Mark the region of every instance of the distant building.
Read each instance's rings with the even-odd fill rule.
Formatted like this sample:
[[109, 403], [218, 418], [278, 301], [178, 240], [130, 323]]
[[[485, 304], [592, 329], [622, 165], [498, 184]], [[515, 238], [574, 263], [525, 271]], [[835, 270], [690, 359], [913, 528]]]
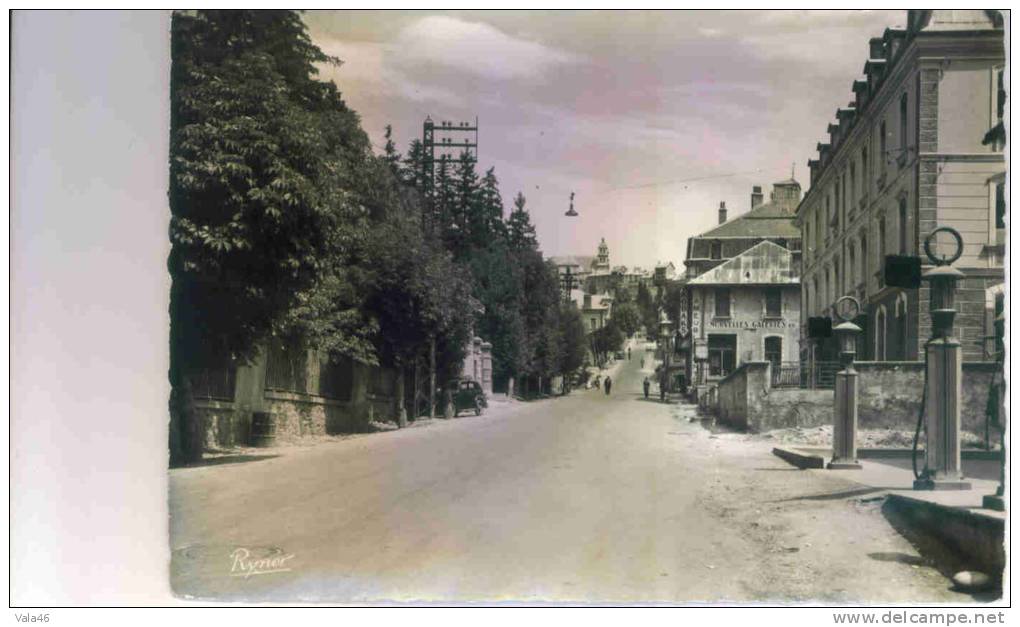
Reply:
[[[570, 255], [568, 256], [552, 256], [548, 259], [557, 269], [558, 274], [561, 284], [561, 290], [576, 289], [583, 288], [587, 279], [591, 272], [591, 268], [596, 258], [592, 256]], [[569, 276], [572, 285], [568, 287], [565, 284]]]
[[602, 328], [609, 320], [611, 316], [613, 300], [612, 296], [608, 294], [593, 294], [583, 293], [581, 296], [581, 312], [586, 331], [590, 333]]
[[465, 357], [462, 364], [461, 375], [479, 382], [484, 392], [491, 397], [493, 388], [492, 344], [479, 337], [474, 337], [470, 343], [466, 346]]
[[746, 361], [769, 361], [773, 363], [773, 376], [780, 376], [782, 368], [796, 369], [799, 378], [800, 236], [793, 222], [801, 191], [799, 182], [792, 179], [774, 183], [769, 203], [764, 203], [761, 188], [755, 185], [750, 198], [751, 211], [730, 220], [724, 203], [719, 204], [719, 226], [688, 240], [684, 281], [687, 291], [689, 330], [681, 329], [679, 351], [685, 362], [685, 379], [702, 394]]
[[[1006, 165], [1003, 154], [1001, 75], [1005, 64], [1002, 19], [998, 12], [985, 10], [909, 10], [906, 29], [890, 29], [870, 41], [862, 79], [853, 82], [854, 101], [838, 109], [826, 143], [818, 145], [818, 158], [809, 161], [811, 186], [797, 212], [797, 226], [804, 240], [801, 320], [816, 316], [831, 316], [835, 300], [850, 294], [862, 301], [863, 315], [858, 322], [864, 329], [858, 351], [859, 360], [919, 360], [931, 330], [928, 287], [905, 289], [886, 285], [883, 271], [886, 255], [920, 256], [924, 264], [923, 241], [939, 225], [957, 228], [964, 240], [963, 255], [954, 265], [968, 276], [959, 284], [956, 326], [966, 361], [989, 360], [996, 305], [1004, 285], [1005, 189]], [[804, 355], [814, 353], [821, 359], [837, 358], [833, 339], [816, 346], [804, 333]]]

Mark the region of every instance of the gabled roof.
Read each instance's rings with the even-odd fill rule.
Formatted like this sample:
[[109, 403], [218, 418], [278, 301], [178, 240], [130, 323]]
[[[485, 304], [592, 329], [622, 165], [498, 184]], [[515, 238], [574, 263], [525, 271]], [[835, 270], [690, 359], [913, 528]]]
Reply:
[[548, 258], [553, 264], [559, 267], [562, 266], [579, 266], [586, 271], [590, 269], [595, 259], [595, 256], [585, 255], [567, 255], [563, 256], [552, 256]]
[[754, 246], [743, 253], [690, 280], [689, 285], [772, 285], [799, 284], [799, 279], [793, 261], [793, 255], [789, 250], [769, 241], [764, 241]]
[[795, 239], [801, 237], [800, 231], [793, 224], [794, 214], [775, 202], [768, 202], [757, 207], [748, 212], [697, 236], [697, 238], [732, 237], [781, 237]]

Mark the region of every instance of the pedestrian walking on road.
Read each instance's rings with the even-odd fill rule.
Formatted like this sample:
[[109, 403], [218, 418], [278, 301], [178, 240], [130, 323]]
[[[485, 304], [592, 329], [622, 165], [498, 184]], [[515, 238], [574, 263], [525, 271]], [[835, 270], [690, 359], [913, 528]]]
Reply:
[[611, 393], [612, 381], [611, 377], [607, 376], [604, 383], [605, 387], [605, 394], [608, 395]]
[[648, 399], [649, 395], [650, 385], [650, 381], [648, 377], [645, 377], [643, 382], [643, 386], [644, 394], [645, 399]]
[[627, 352], [627, 358], [629, 362], [631, 359], [631, 349], [632, 348], [628, 347]]

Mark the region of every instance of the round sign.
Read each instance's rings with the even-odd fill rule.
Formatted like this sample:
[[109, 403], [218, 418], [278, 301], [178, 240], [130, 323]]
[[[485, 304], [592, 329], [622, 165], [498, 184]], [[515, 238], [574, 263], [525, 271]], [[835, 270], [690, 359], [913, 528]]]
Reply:
[[861, 307], [860, 303], [855, 297], [847, 295], [842, 297], [836, 301], [834, 308], [836, 316], [840, 318], [843, 322], [851, 322], [861, 311]]
[[[935, 228], [924, 240], [924, 250], [926, 255], [932, 263], [938, 266], [949, 265], [953, 263], [961, 257], [964, 249], [964, 243], [961, 235], [956, 229], [946, 226]], [[949, 248], [946, 250], [952, 250], [952, 254], [943, 254], [938, 257], [932, 248], [933, 244], [938, 248], [941, 248], [936, 240], [937, 235], [941, 233], [948, 233], [955, 241], [955, 248]]]

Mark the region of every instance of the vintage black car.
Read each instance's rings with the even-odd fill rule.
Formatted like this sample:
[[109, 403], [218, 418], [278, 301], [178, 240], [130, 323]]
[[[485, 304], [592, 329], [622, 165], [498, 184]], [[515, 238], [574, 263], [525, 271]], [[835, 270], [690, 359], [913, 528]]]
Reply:
[[445, 388], [451, 399], [454, 415], [457, 416], [461, 410], [472, 410], [479, 416], [487, 406], [487, 399], [479, 383], [473, 379], [459, 378], [448, 382]]

